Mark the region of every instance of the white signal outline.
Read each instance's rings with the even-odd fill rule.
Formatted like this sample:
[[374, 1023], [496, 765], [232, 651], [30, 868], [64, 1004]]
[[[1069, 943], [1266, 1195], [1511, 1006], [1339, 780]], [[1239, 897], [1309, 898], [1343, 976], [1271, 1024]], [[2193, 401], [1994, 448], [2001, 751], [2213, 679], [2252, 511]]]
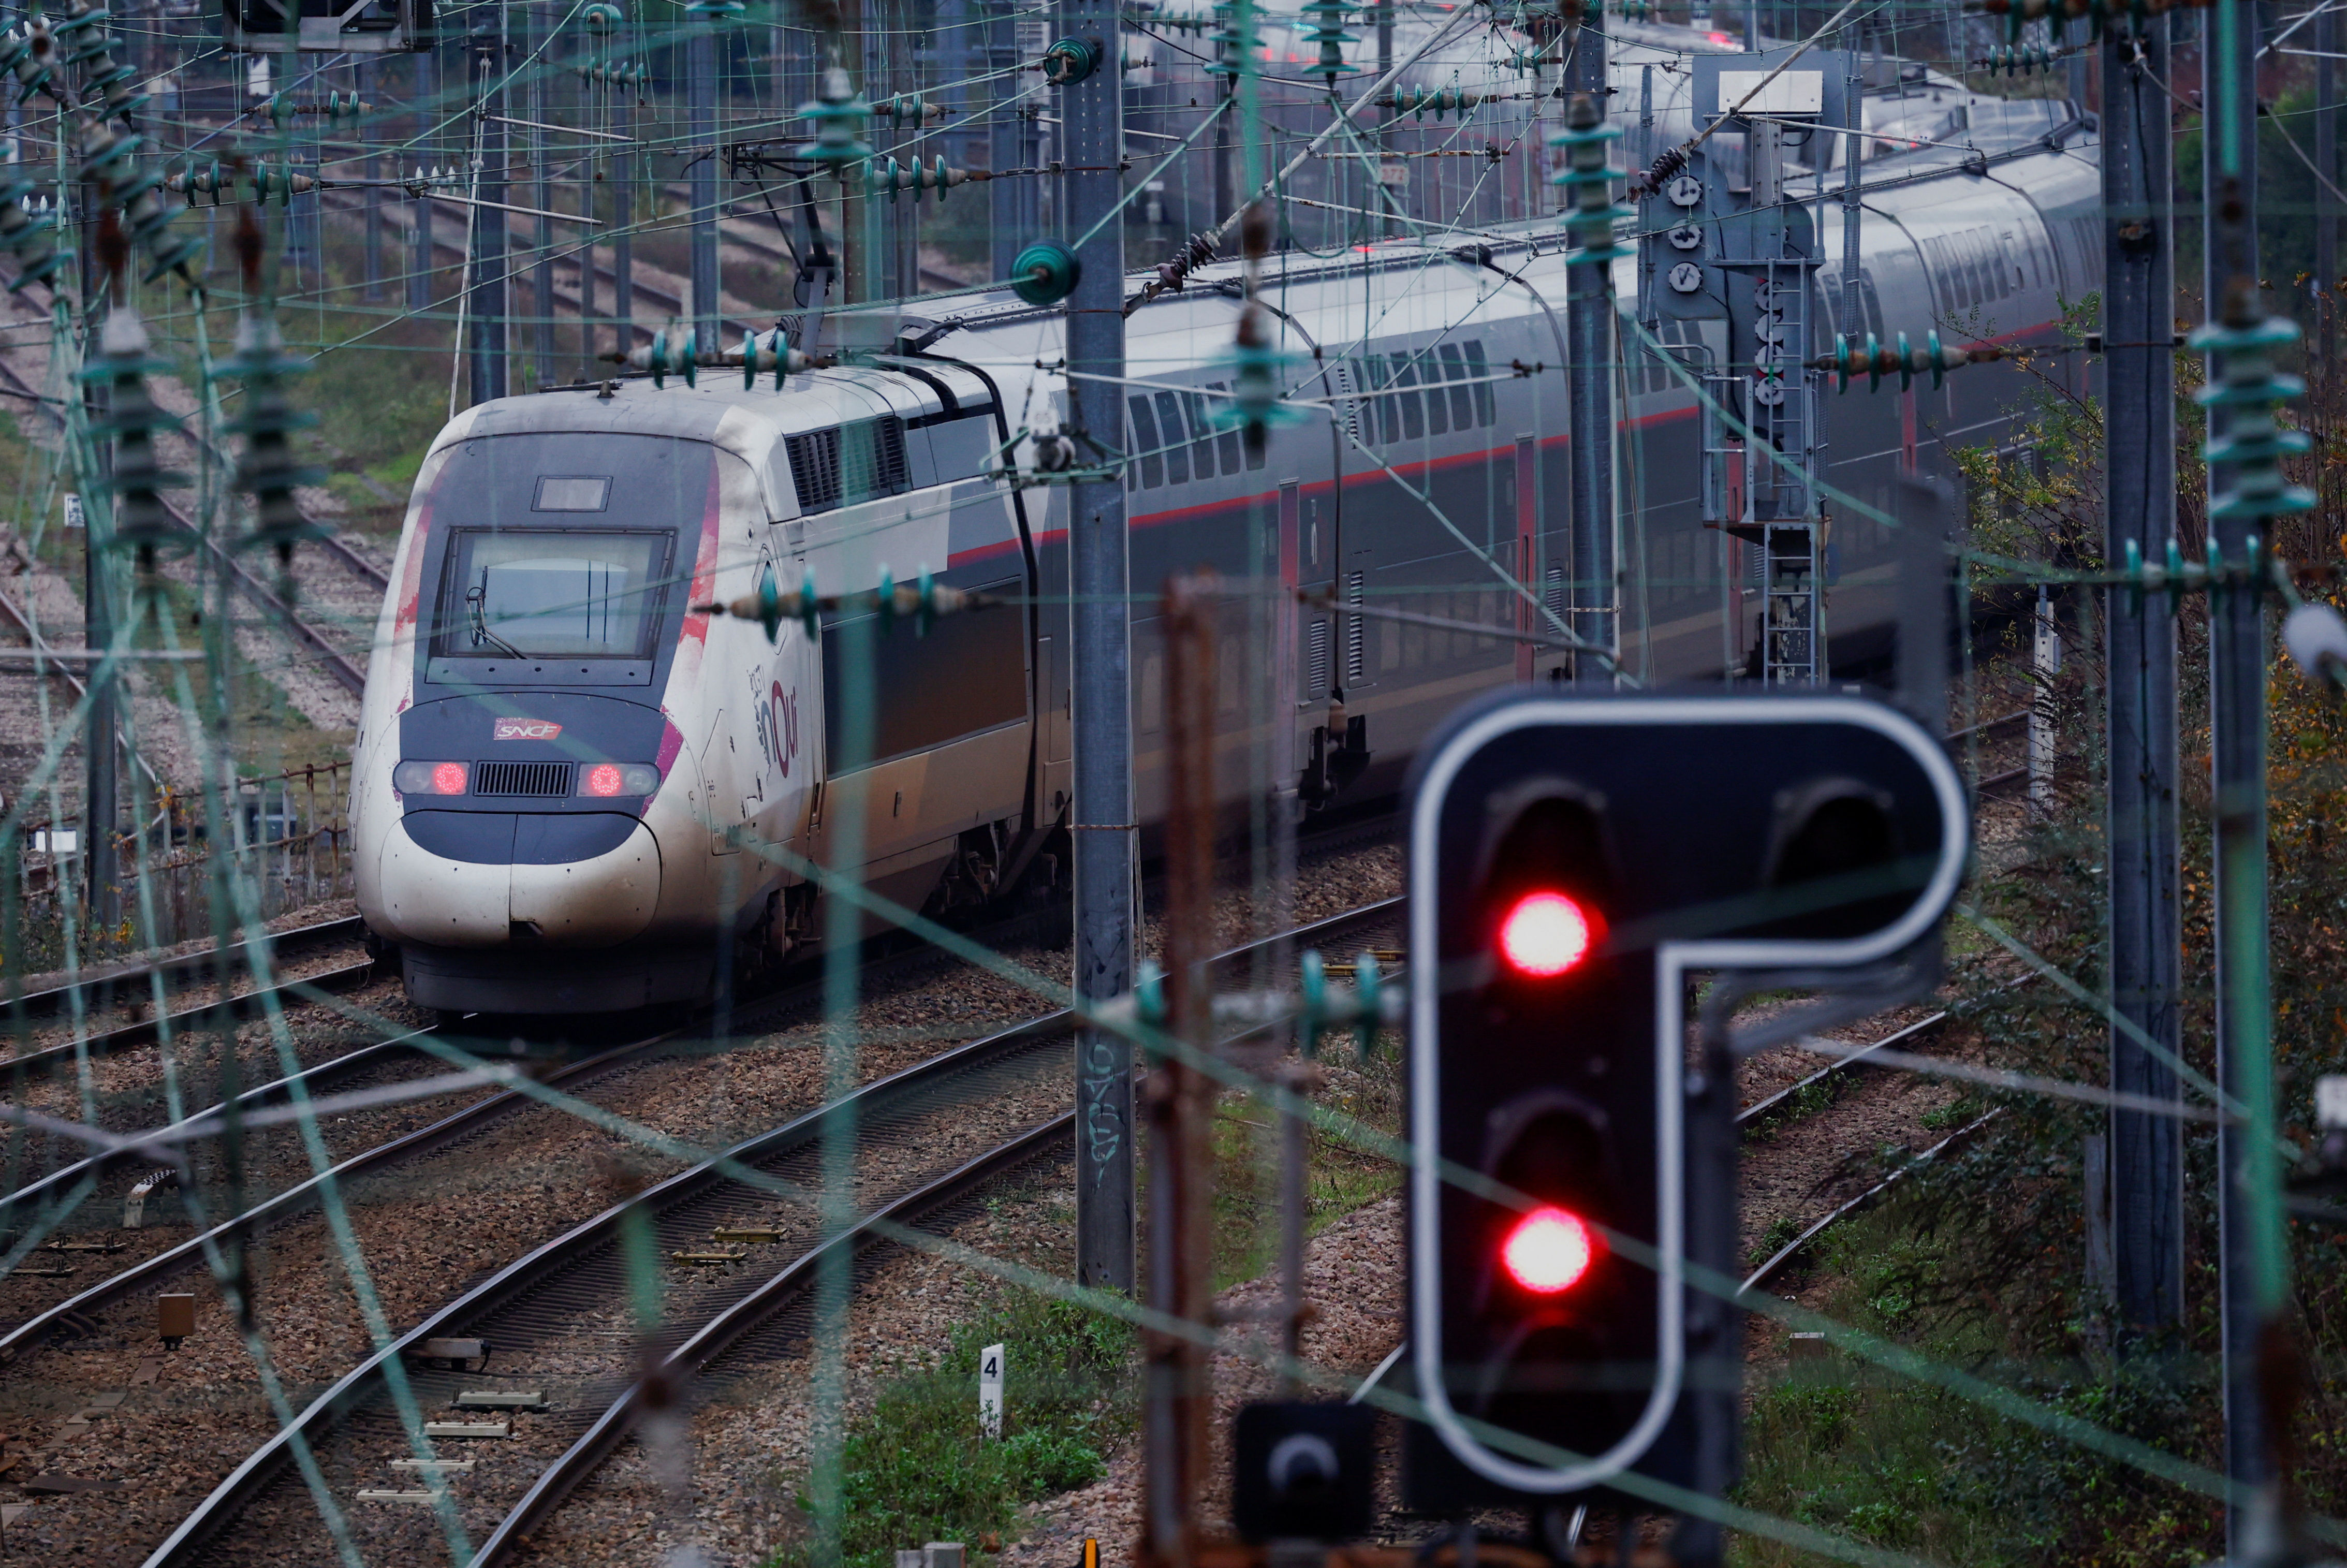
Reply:
[[[1485, 1479], [1528, 1493], [1553, 1494], [1583, 1490], [1627, 1470], [1654, 1444], [1676, 1404], [1684, 1370], [1684, 1095], [1669, 1091], [1683, 1076], [1685, 976], [1696, 970], [1856, 967], [1895, 954], [1918, 940], [1953, 902], [1969, 849], [1969, 818], [1961, 780], [1940, 743], [1904, 713], [1880, 702], [1836, 695], [1792, 698], [1674, 697], [1528, 698], [1504, 703], [1469, 720], [1430, 755], [1411, 812], [1409, 940], [1414, 979], [1410, 988], [1411, 1199], [1413, 1212], [1410, 1328], [1426, 1417], [1452, 1455]], [[1847, 723], [1884, 735], [1910, 753], [1931, 783], [1944, 826], [1941, 856], [1922, 895], [1900, 919], [1869, 937], [1829, 940], [1749, 938], [1665, 942], [1656, 948], [1657, 1376], [1647, 1404], [1631, 1430], [1604, 1453], [1563, 1466], [1536, 1466], [1495, 1452], [1466, 1429], [1440, 1377], [1439, 1097], [1434, 1065], [1439, 1048], [1435, 912], [1436, 825], [1452, 784], [1469, 758], [1501, 736], [1525, 728], [1781, 724]]]

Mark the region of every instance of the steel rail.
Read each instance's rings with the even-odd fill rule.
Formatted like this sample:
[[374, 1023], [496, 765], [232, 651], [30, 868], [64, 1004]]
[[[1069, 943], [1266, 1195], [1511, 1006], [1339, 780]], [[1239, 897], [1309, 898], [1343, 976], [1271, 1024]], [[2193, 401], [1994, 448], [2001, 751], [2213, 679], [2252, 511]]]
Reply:
[[[250, 1235], [305, 1211], [330, 1182], [339, 1184], [436, 1149], [466, 1136], [531, 1099], [519, 1090], [504, 1090], [425, 1127], [366, 1149], [159, 1254], [138, 1263], [0, 1335], [0, 1365], [44, 1344], [69, 1315], [85, 1314], [122, 1298], [142, 1286], [200, 1264], [206, 1245], [232, 1235]], [[555, 1085], [625, 1063], [671, 1042], [685, 1031], [680, 1029], [613, 1049], [564, 1066], [541, 1081]]]
[[[845, 1250], [850, 1257], [886, 1241], [881, 1226], [907, 1225], [1033, 1161], [1059, 1143], [1072, 1142], [1076, 1115], [1071, 1110], [1038, 1124], [912, 1192], [898, 1197], [801, 1255], [748, 1296], [712, 1318], [661, 1362], [657, 1376], [679, 1396], [721, 1355], [804, 1293], [815, 1281], [826, 1259]], [[640, 1378], [600, 1413], [586, 1431], [538, 1480], [479, 1546], [467, 1568], [490, 1568], [511, 1558], [521, 1539], [540, 1525], [632, 1431], [650, 1391], [648, 1381]]]
[[[527, 1253], [434, 1313], [341, 1378], [232, 1471], [147, 1559], [147, 1568], [160, 1568], [190, 1561], [274, 1481], [291, 1459], [291, 1442], [297, 1434], [312, 1440], [366, 1400], [387, 1361], [436, 1337], [461, 1337], [465, 1327], [505, 1305], [532, 1283], [601, 1246], [615, 1244], [621, 1217], [640, 1203], [658, 1212], [729, 1181], [712, 1159], [675, 1174]], [[1059, 1011], [962, 1046], [871, 1083], [727, 1150], [722, 1158], [734, 1163], [753, 1161], [818, 1139], [832, 1117], [907, 1094], [947, 1076], [986, 1064], [1069, 1032], [1071, 1015]]]
[[[1733, 1124], [1740, 1129], [1751, 1127], [1773, 1116], [1782, 1107], [1792, 1104], [1810, 1090], [1826, 1085], [1856, 1070], [1874, 1071], [1878, 1065], [1872, 1059], [1881, 1053], [1939, 1030], [1957, 1016], [1955, 1008], [1944, 1009], [1874, 1040], [1856, 1051], [1834, 1058], [1825, 1066], [1737, 1113]], [[1982, 1000], [2034, 984], [2037, 976], [2024, 975], [2008, 980], [1983, 994]], [[1799, 1041], [1794, 1040], [1776, 1049], [1800, 1050]]]
[[[290, 1093], [297, 1082], [312, 1091], [326, 1088], [418, 1049], [411, 1043], [427, 1030], [416, 1030], [374, 1043], [244, 1091], [235, 1102], [240, 1110], [255, 1110]], [[14, 1228], [26, 1205], [67, 1190], [85, 1174], [99, 1174], [117, 1156], [101, 1153], [75, 1162], [27, 1184], [0, 1200], [0, 1228]], [[214, 1104], [180, 1119], [163, 1131], [184, 1127], [220, 1116], [225, 1105]], [[0, 1366], [14, 1358], [15, 1350], [0, 1347]]]
[[[1938, 1030], [1952, 1018], [1952, 1012], [1943, 1009], [1875, 1040], [1850, 1055], [1836, 1058], [1827, 1065], [1737, 1112], [1732, 1122], [1738, 1130], [1750, 1129], [1774, 1117], [1781, 1109], [1796, 1104], [1801, 1096], [1862, 1070], [1870, 1070], [1875, 1065], [1870, 1059], [1879, 1052]], [[1778, 1049], [1799, 1050], [1798, 1042], [1789, 1042]]]
[[[0, 593], [0, 615], [21, 632], [36, 653], [52, 653], [54, 649], [26, 611], [5, 593]], [[87, 694], [87, 685], [68, 661], [59, 659], [51, 661], [44, 672], [62, 677], [77, 697]], [[131, 760], [152, 784], [160, 785], [160, 775], [146, 756], [134, 746], [126, 746]]]
[[1739, 1296], [1754, 1291], [1771, 1281], [1837, 1223], [1867, 1208], [1911, 1171], [1928, 1163], [2001, 1114], [2001, 1109], [1991, 1111], [1952, 1133], [1861, 1193], [1829, 1210], [1760, 1265], [1739, 1286]]
[[[949, 1079], [1014, 1059], [1075, 1033], [1075, 1013], [1061, 1009], [946, 1051], [866, 1084], [658, 1183], [527, 1253], [443, 1307], [339, 1379], [227, 1476], [146, 1560], [145, 1568], [168, 1568], [190, 1562], [283, 1473], [296, 1436], [313, 1443], [366, 1403], [386, 1363], [429, 1339], [462, 1336], [466, 1327], [507, 1307], [535, 1283], [616, 1244], [622, 1216], [641, 1205], [654, 1214], [687, 1204], [736, 1181], [720, 1167], [772, 1159], [815, 1143], [835, 1118], [851, 1117], [850, 1126], [867, 1126], [877, 1121], [873, 1106], [912, 1101], [917, 1092]], [[1288, 943], [1297, 949], [1397, 915], [1402, 900], [1385, 900], [1226, 950], [1214, 963], [1225, 968]], [[790, 1294], [776, 1277], [699, 1326], [686, 1343], [714, 1354], [760, 1318], [749, 1302]], [[1038, 1147], [1070, 1118], [1047, 1122], [927, 1184], [980, 1179], [974, 1172], [999, 1171], [1013, 1146]], [[614, 1442], [625, 1431], [629, 1413], [606, 1411], [590, 1430]], [[858, 1233], [851, 1230], [824, 1244], [840, 1243]], [[868, 1214], [860, 1225], [867, 1232], [877, 1217]], [[477, 1552], [476, 1568], [490, 1560]]]
[[362, 557], [336, 534], [330, 531], [314, 542], [343, 563], [346, 569], [378, 589], [387, 591], [390, 582], [389, 573]]
[[[1749, 1128], [1810, 1091], [1856, 1069], [1876, 1070], [1872, 1056], [1945, 1026], [1956, 1014], [1944, 1009], [1874, 1041], [1848, 1056], [1838, 1058], [1825, 1067], [1738, 1112], [1734, 1124], [1740, 1129]], [[1904, 1166], [1811, 1224], [1762, 1264], [1743, 1284], [1742, 1290], [1755, 1289], [1778, 1275], [1835, 1223], [1871, 1204], [1910, 1167], [1928, 1161], [1998, 1114], [1993, 1111], [1929, 1149]], [[2029, 974], [2008, 981], [1988, 995], [2008, 992], [2031, 984], [2037, 977]]]
[[[684, 306], [682, 293], [647, 281], [641, 275], [630, 275], [630, 293], [642, 295], [668, 307], [671, 316], [681, 316]], [[363, 213], [363, 204], [344, 200], [326, 200], [322, 197], [341, 192], [322, 192], [321, 210], [346, 218]], [[436, 251], [447, 251], [461, 258], [466, 253], [464, 245], [443, 235], [436, 224], [431, 239]], [[569, 269], [575, 282], [585, 271], [576, 254], [557, 254], [551, 263], [559, 269]], [[607, 282], [616, 287], [617, 271], [611, 263], [597, 261], [592, 271], [599, 285]], [[414, 224], [405, 216], [394, 219], [388, 207], [384, 214], [392, 226], [412, 239]], [[729, 329], [744, 333], [754, 330], [743, 322], [729, 320], [723, 323]], [[617, 323], [612, 318], [590, 317], [589, 324], [596, 327]], [[649, 334], [652, 329], [630, 323], [630, 330]]]
[[364, 984], [374, 974], [376, 961], [370, 958], [311, 976], [275, 979], [270, 985], [111, 1029], [0, 1061], [0, 1073], [45, 1076], [85, 1051], [93, 1059], [156, 1043], [165, 1022], [195, 1030], [217, 1020], [244, 1021], [262, 1012], [262, 999], [297, 984], [333, 992]]
[[[380, 590], [388, 590], [389, 574], [364, 559], [302, 508], [296, 497], [296, 507], [304, 520], [321, 528], [324, 535], [315, 542], [354, 573]], [[36, 405], [54, 417], [59, 417], [53, 405], [39, 395], [24, 378], [0, 359], [0, 370], [7, 371], [8, 378], [27, 400]], [[28, 633], [38, 636], [12, 606], [0, 601], [0, 611]], [[182, 430], [179, 434], [193, 446], [199, 439]]]
[[[25, 612], [6, 594], [0, 594], [0, 615], [25, 635], [35, 651], [48, 651], [50, 647], [46, 639]], [[47, 672], [61, 676], [77, 695], [86, 692], [86, 684], [68, 662], [60, 661], [52, 664]]]
[[161, 501], [168, 514], [216, 560], [245, 596], [278, 620], [290, 634], [319, 654], [326, 672], [355, 696], [364, 694], [366, 673], [322, 630], [302, 618], [208, 533], [197, 528], [184, 509], [166, 497]]
[[[1033, 1126], [933, 1181], [883, 1205], [842, 1233], [808, 1250], [760, 1286], [703, 1324], [665, 1358], [654, 1374], [677, 1399], [712, 1361], [797, 1296], [815, 1277], [824, 1258], [844, 1246], [851, 1255], [878, 1242], [881, 1225], [906, 1223], [1026, 1163], [1073, 1132], [1072, 1111]], [[519, 1540], [534, 1530], [626, 1439], [643, 1408], [651, 1379], [640, 1378], [630, 1385], [531, 1486], [477, 1551], [469, 1568], [487, 1568], [507, 1560]], [[1313, 923], [1286, 936], [1248, 944], [1216, 956], [1214, 967], [1225, 968], [1285, 941], [1299, 948], [1398, 912], [1403, 900], [1391, 899]], [[1028, 1030], [1051, 1022], [1072, 1030], [1074, 1015], [1064, 1011], [1020, 1028]]]
[[[161, 975], [168, 983], [198, 983], [206, 979], [216, 979], [228, 968], [250, 958], [250, 943], [241, 938], [223, 948], [212, 945], [189, 954], [83, 971], [77, 979], [11, 999], [0, 995], [0, 1019], [21, 1009], [26, 1016], [49, 1017], [66, 1009], [74, 992], [87, 994], [100, 988], [118, 987]], [[262, 947], [272, 958], [294, 946], [354, 939], [364, 935], [361, 917], [351, 916], [267, 934]], [[0, 1059], [0, 1070], [9, 1063]]]
[[[299, 1211], [298, 1199], [319, 1189], [328, 1175], [338, 1180], [431, 1151], [469, 1132], [493, 1116], [518, 1108], [526, 1094], [506, 1090], [448, 1119], [361, 1153], [206, 1233], [217, 1235], [241, 1226], [275, 1223]], [[0, 1335], [0, 1366], [45, 1341], [48, 1333], [84, 1307], [101, 1306], [150, 1278], [193, 1266], [203, 1238], [200, 1235], [180, 1247], [132, 1266], [137, 1277], [117, 1275]], [[692, 1021], [565, 1066], [543, 1082], [565, 1082], [588, 1072], [626, 1065], [633, 1054], [650, 1055], [690, 1038], [705, 1018]], [[781, 984], [764, 996], [747, 999], [739, 1007], [743, 1025], [784, 1016], [821, 997], [819, 979]], [[907, 972], [945, 957], [937, 948], [926, 944], [877, 952], [865, 962], [866, 979]], [[42, 1192], [56, 1191], [111, 1158], [100, 1155], [40, 1179], [0, 1201], [0, 1213]], [[995, 923], [988, 929], [1007, 938], [1031, 935], [1037, 916], [1021, 911]], [[287, 936], [360, 926], [354, 917], [309, 927]], [[296, 1074], [250, 1092], [248, 1097], [282, 1090], [304, 1075]], [[380, 1043], [403, 1045], [434, 1031], [418, 1030]], [[281, 990], [313, 984], [312, 980], [288, 978], [278, 984]], [[354, 1053], [335, 1080], [361, 1068]], [[191, 954], [175, 963], [201, 962], [210, 954]], [[219, 1112], [215, 1105], [187, 1119], [191, 1121]]]

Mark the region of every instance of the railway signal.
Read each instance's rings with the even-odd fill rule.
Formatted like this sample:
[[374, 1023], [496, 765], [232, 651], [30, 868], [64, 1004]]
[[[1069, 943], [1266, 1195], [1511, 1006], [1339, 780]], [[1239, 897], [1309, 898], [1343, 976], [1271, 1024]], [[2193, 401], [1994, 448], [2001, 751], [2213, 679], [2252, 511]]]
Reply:
[[1242, 1538], [1251, 1542], [1355, 1540], [1368, 1533], [1371, 1525], [1376, 1444], [1376, 1410], [1363, 1404], [1296, 1401], [1249, 1404], [1239, 1410], [1233, 1433], [1232, 1521]]
[[1851, 697], [1686, 698], [1512, 695], [1469, 709], [1428, 747], [1410, 804], [1411, 1067], [1410, 1334], [1425, 1419], [1410, 1428], [1406, 1474], [1410, 1504], [1432, 1512], [1597, 1496], [1627, 1471], [1713, 1491], [1728, 1482], [1718, 1423], [1732, 1420], [1738, 1352], [1727, 1304], [1686, 1285], [1687, 1265], [1734, 1268], [1732, 1086], [1724, 1040], [1708, 1040], [1700, 1069], [1687, 1071], [1689, 982], [1704, 972], [1799, 969], [1865, 972], [1870, 989], [1932, 975], [1937, 927], [1963, 866], [1967, 820], [1962, 786], [1939, 742], [1896, 709]]

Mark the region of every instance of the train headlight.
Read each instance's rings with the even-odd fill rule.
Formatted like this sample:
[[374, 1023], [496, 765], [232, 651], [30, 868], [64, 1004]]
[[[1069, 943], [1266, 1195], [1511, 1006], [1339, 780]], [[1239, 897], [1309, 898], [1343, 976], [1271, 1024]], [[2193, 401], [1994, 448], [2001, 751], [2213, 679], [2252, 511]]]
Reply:
[[596, 763], [582, 764], [579, 771], [578, 794], [588, 797], [648, 796], [656, 792], [661, 781], [657, 768], [650, 764], [635, 764]]
[[469, 769], [464, 763], [408, 761], [397, 764], [393, 774], [394, 788], [405, 794], [461, 795], [467, 792]]

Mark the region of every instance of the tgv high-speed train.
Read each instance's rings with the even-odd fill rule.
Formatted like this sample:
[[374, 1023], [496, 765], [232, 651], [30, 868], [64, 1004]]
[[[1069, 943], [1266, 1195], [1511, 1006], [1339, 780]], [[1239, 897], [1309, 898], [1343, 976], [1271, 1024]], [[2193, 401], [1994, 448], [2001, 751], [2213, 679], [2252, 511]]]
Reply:
[[[923, 302], [923, 318], [849, 314], [832, 324], [882, 347], [753, 391], [715, 368], [696, 387], [640, 380], [485, 403], [451, 422], [422, 464], [379, 624], [355, 753], [358, 906], [421, 1005], [507, 1013], [597, 1012], [703, 996], [727, 950], [744, 960], [787, 953], [820, 930], [807, 862], [854, 875], [900, 905], [938, 911], [1050, 884], [1065, 863], [1071, 745], [1064, 486], [1002, 477], [995, 455], [1034, 481], [1032, 438], [1065, 413], [1062, 313], [985, 290]], [[1127, 403], [1134, 759], [1143, 822], [1163, 808], [1164, 655], [1153, 596], [1169, 575], [1209, 565], [1234, 580], [1320, 591], [1319, 609], [1285, 590], [1235, 600], [1218, 692], [1223, 793], [1235, 802], [1268, 788], [1307, 807], [1391, 789], [1431, 726], [1473, 692], [1560, 672], [1561, 654], [1471, 630], [1339, 614], [1350, 603], [1508, 630], [1534, 619], [1501, 574], [1562, 602], [1569, 559], [1563, 241], [1551, 224], [1398, 241], [1327, 260], [1288, 252], [1266, 262], [1262, 288], [1298, 410], [1256, 453], [1214, 423], [1241, 304], [1235, 267], [1214, 263], [1130, 317]], [[2029, 342], [2100, 283], [2096, 142], [2090, 125], [2041, 120], [1959, 165], [1928, 149], [1871, 161], [1860, 230], [1864, 330]], [[1659, 359], [1634, 353], [1617, 379], [1621, 663], [1638, 680], [1716, 679], [1742, 666], [1758, 613], [1738, 545], [1700, 518], [1697, 399]], [[1909, 390], [1825, 396], [1832, 491], [1887, 508], [1900, 471], [1942, 468], [1952, 447], [2020, 445], [2018, 372], [1983, 364]], [[700, 609], [776, 584], [846, 593], [922, 570], [1006, 602], [939, 620], [924, 638], [907, 624], [764, 627]], [[1840, 647], [1881, 642], [1894, 613], [1885, 530], [1853, 514], [1837, 517], [1826, 624]], [[1819, 277], [1818, 352], [1841, 282], [1832, 264]], [[1819, 205], [1827, 257], [1843, 254], [1832, 200]], [[866, 761], [842, 760], [846, 724], [862, 714]], [[1617, 272], [1626, 323], [1636, 272]]]

